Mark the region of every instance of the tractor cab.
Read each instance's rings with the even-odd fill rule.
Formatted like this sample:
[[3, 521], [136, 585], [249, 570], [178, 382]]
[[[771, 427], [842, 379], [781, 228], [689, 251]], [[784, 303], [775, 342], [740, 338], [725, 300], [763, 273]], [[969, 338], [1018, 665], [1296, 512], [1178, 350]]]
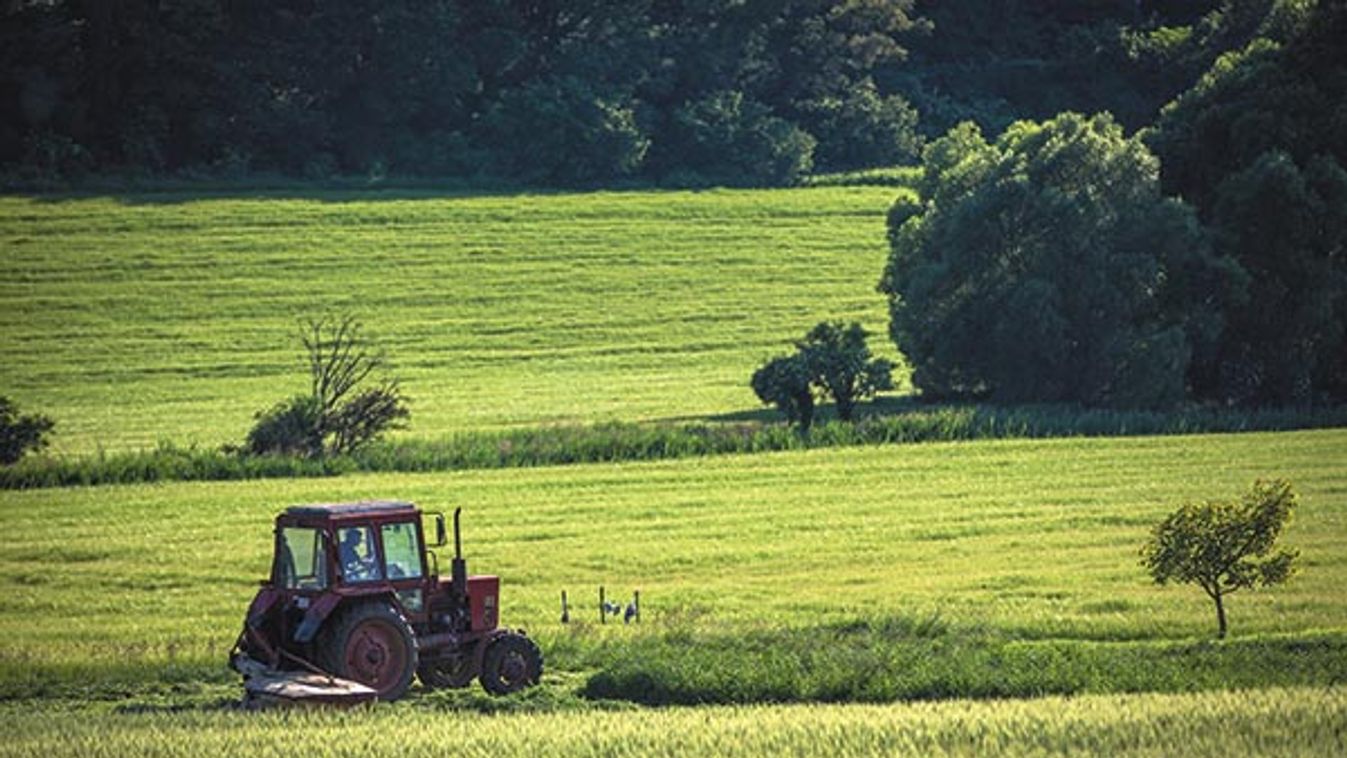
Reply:
[[[499, 577], [468, 576], [462, 555], [458, 510], [454, 519], [454, 555], [449, 579], [440, 578], [437, 556], [427, 548], [422, 511], [410, 502], [367, 501], [358, 503], [309, 505], [290, 507], [276, 517], [271, 575], [251, 603], [235, 653], [250, 659], [248, 670], [306, 669], [352, 680], [376, 690], [381, 699], [394, 699], [405, 692], [415, 672], [427, 686], [463, 687], [477, 676], [488, 691], [502, 695], [536, 682], [541, 672], [541, 654], [523, 632], [498, 629]], [[447, 544], [444, 514], [430, 513], [434, 526], [433, 548]]]
[[[271, 586], [279, 591], [302, 596], [333, 592], [347, 598], [375, 594], [391, 594], [410, 621], [425, 621], [426, 599], [437, 589], [436, 564], [433, 555], [426, 552], [421, 513], [412, 503], [384, 501], [291, 507], [277, 517]], [[432, 546], [443, 546], [444, 515], [430, 514], [435, 520], [438, 539]]]

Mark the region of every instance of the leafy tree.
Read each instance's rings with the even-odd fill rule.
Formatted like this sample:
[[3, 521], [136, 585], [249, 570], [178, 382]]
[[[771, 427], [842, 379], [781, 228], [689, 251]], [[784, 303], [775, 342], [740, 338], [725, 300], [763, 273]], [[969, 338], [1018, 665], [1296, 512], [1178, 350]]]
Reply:
[[867, 79], [841, 97], [827, 97], [807, 102], [802, 107], [804, 114], [803, 125], [818, 141], [816, 152], [818, 168], [827, 171], [838, 171], [910, 162], [921, 155], [922, 138], [917, 129], [918, 113], [901, 95], [881, 95], [872, 81]]
[[856, 402], [874, 396], [877, 391], [893, 389], [892, 364], [887, 360], [873, 358], [866, 343], [867, 333], [858, 323], [822, 322], [811, 329], [802, 340], [796, 343], [797, 352], [793, 355], [774, 358], [757, 370], [750, 383], [761, 402], [776, 405], [792, 424], [796, 422], [805, 433], [811, 427], [815, 407], [814, 394], [834, 398], [839, 418], [845, 421], [854, 420]]
[[797, 126], [773, 114], [767, 106], [746, 96], [742, 92], [725, 90], [685, 104], [674, 112], [671, 126], [663, 133], [657, 163], [698, 175], [708, 181], [770, 185], [794, 183], [811, 169], [816, 140]]
[[877, 391], [893, 389], [891, 361], [873, 358], [866, 342], [867, 332], [856, 322], [844, 326], [841, 322], [823, 322], [812, 328], [797, 346], [813, 382], [834, 399], [839, 418], [845, 421], [853, 421], [856, 401], [873, 397]]
[[1127, 138], [1108, 114], [1089, 117], [1068, 113], [1042, 124], [1019, 122], [993, 143], [986, 142], [976, 126], [965, 123], [925, 148], [919, 200], [899, 199], [888, 217], [891, 254], [879, 288], [889, 297], [892, 337], [914, 367], [913, 383], [929, 395], [986, 397], [1005, 402], [1060, 401], [1106, 406], [1149, 407], [1169, 405], [1184, 399], [1190, 357], [1207, 352], [1220, 334], [1222, 305], [1238, 291], [1242, 272], [1213, 258], [1205, 233], [1187, 205], [1159, 194], [1158, 163], [1138, 138]]
[[1141, 551], [1143, 565], [1158, 585], [1171, 582], [1197, 584], [1212, 600], [1216, 608], [1219, 638], [1225, 638], [1228, 629], [1224, 601], [1226, 596], [1238, 590], [1283, 583], [1292, 575], [1298, 553], [1293, 550], [1274, 550], [1275, 544], [1298, 502], [1291, 485], [1283, 480], [1259, 481], [1238, 501], [1211, 501], [1184, 505], [1157, 525]]
[[802, 432], [807, 434], [812, 425], [815, 408], [809, 368], [802, 355], [776, 357], [757, 370], [751, 380], [752, 389], [763, 403], [775, 405], [790, 423], [798, 425]]
[[482, 120], [482, 143], [495, 151], [502, 174], [539, 181], [567, 183], [602, 181], [633, 174], [642, 163], [650, 142], [636, 124], [633, 110], [623, 98], [599, 96], [582, 79], [570, 78], [536, 81], [506, 92]]
[[1347, 57], [1342, 56], [1342, 40], [1347, 37], [1347, 5], [1322, 1], [1316, 4], [1277, 3], [1281, 10], [1258, 27], [1260, 36], [1242, 50], [1222, 56], [1194, 87], [1165, 108], [1158, 124], [1144, 136], [1161, 160], [1164, 191], [1189, 199], [1212, 232], [1216, 252], [1237, 262], [1251, 275], [1247, 296], [1229, 308], [1228, 326], [1218, 346], [1194, 375], [1197, 393], [1223, 402], [1262, 405], [1347, 399], [1347, 259], [1341, 241], [1347, 237], [1347, 119], [1342, 104], [1347, 101]]
[[300, 337], [306, 352], [311, 384], [309, 394], [293, 397], [257, 414], [257, 422], [247, 437], [247, 449], [254, 454], [276, 453], [311, 457], [351, 453], [379, 437], [384, 431], [400, 427], [410, 414], [397, 380], [384, 379], [375, 386], [364, 386], [367, 380], [385, 365], [382, 355], [372, 350], [361, 334], [361, 324], [350, 315], [340, 319], [327, 317], [307, 322]]
[[0, 465], [10, 465], [18, 462], [27, 452], [41, 450], [49, 444], [48, 436], [56, 422], [42, 414], [21, 415], [19, 409], [8, 397], [0, 396]]

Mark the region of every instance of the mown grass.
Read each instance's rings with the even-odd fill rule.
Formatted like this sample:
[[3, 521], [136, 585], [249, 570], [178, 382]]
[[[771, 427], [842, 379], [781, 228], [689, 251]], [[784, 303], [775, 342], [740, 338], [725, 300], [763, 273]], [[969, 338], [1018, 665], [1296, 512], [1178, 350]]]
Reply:
[[[657, 462], [291, 480], [53, 489], [0, 493], [0, 527], [10, 538], [0, 548], [0, 697], [122, 697], [203, 680], [223, 685], [231, 679], [223, 664], [249, 598], [269, 562], [271, 516], [290, 503], [383, 497], [410, 498], [431, 509], [465, 507], [465, 548], [473, 571], [503, 576], [503, 621], [537, 636], [548, 658], [550, 686], [593, 697], [641, 700], [634, 692], [666, 692], [659, 702], [729, 702], [871, 700], [1326, 683], [1342, 674], [1347, 623], [1347, 474], [1342, 467], [1347, 431], [1097, 439], [1018, 440], [799, 451]], [[1136, 560], [1149, 526], [1184, 499], [1233, 495], [1258, 476], [1289, 477], [1304, 501], [1285, 541], [1303, 552], [1304, 572], [1276, 591], [1236, 594], [1229, 605], [1234, 641], [1206, 646], [1215, 629], [1212, 608], [1200, 591], [1150, 585]], [[642, 589], [642, 624], [599, 626], [593, 612], [600, 583], [615, 598]], [[569, 590], [576, 621], [560, 625], [558, 597]]]
[[920, 166], [894, 166], [814, 175], [806, 178], [803, 183], [807, 187], [873, 186], [914, 187], [921, 178], [922, 170]]
[[533, 713], [490, 715], [451, 713], [412, 702], [351, 712], [311, 711], [248, 713], [224, 708], [126, 711], [60, 707], [37, 711], [0, 706], [0, 727], [6, 732], [5, 753], [16, 756], [157, 756], [240, 755], [399, 756], [450, 752], [462, 756], [564, 755], [568, 756], [803, 755], [833, 756], [1140, 755], [1227, 756], [1237, 755], [1316, 756], [1342, 754], [1347, 726], [1347, 688], [1339, 686], [1173, 695], [1089, 696], [1018, 701], [960, 702], [874, 706], [767, 706]]
[[68, 457], [33, 456], [14, 466], [0, 468], [0, 489], [171, 481], [198, 481], [331, 476], [360, 472], [416, 472], [527, 467], [606, 462], [663, 460], [728, 454], [837, 447], [983, 439], [1180, 434], [1308, 429], [1347, 426], [1347, 407], [1264, 410], [1253, 411], [1199, 408], [1168, 412], [1122, 411], [1055, 406], [930, 406], [893, 402], [873, 404], [866, 410], [873, 414], [855, 423], [822, 420], [807, 435], [780, 423], [758, 421], [648, 424], [613, 422], [590, 426], [560, 426], [468, 432], [437, 440], [412, 438], [377, 442], [353, 454], [315, 459], [280, 456], [255, 456], [221, 450], [163, 444], [151, 450]]
[[[452, 195], [429, 190], [156, 194], [87, 198], [0, 197], [0, 393], [57, 420], [54, 453], [91, 454], [153, 448], [161, 441], [206, 447], [242, 440], [255, 412], [306, 388], [297, 335], [299, 320], [329, 312], [354, 313], [383, 347], [412, 402], [413, 439], [489, 429], [699, 417], [756, 407], [747, 379], [755, 368], [822, 319], [859, 320], [879, 336], [887, 324], [883, 301], [873, 290], [886, 256], [884, 215], [900, 188], [864, 186], [796, 189]], [[891, 344], [877, 336], [875, 347], [895, 358]]]

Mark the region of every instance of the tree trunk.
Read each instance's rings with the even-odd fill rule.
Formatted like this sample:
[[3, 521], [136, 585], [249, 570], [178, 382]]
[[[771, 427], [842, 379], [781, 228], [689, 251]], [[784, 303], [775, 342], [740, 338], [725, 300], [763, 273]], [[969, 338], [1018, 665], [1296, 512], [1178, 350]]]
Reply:
[[834, 390], [833, 394], [836, 401], [836, 409], [838, 417], [841, 421], [851, 422], [853, 418], [855, 401], [853, 395], [849, 392], [845, 390], [840, 391]]
[[1223, 596], [1219, 591], [1212, 594], [1216, 607], [1218, 623], [1218, 639], [1224, 639], [1227, 635], [1227, 621], [1223, 601]]

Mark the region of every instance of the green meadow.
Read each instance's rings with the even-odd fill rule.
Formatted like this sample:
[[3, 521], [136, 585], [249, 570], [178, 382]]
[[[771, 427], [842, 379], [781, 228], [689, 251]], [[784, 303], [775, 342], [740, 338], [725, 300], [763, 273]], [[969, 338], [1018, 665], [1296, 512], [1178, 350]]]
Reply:
[[[287, 504], [382, 497], [409, 498], [429, 509], [465, 508], [465, 550], [473, 571], [503, 576], [503, 619], [540, 637], [552, 672], [569, 672], [598, 694], [623, 698], [624, 681], [645, 676], [670, 687], [670, 700], [753, 701], [778, 691], [784, 699], [828, 699], [806, 675], [793, 691], [769, 677], [803, 666], [846, 677], [846, 661], [801, 659], [782, 669], [756, 657], [763, 650], [804, 650], [798, 643], [838, 636], [883, 655], [892, 645], [917, 644], [939, 664], [959, 665], [1008, 643], [1056, 652], [1111, 654], [1108, 645], [1184, 645], [1214, 636], [1211, 603], [1195, 589], [1151, 586], [1136, 560], [1149, 526], [1182, 499], [1237, 493], [1257, 476], [1284, 476], [1296, 483], [1304, 502], [1286, 540], [1303, 552], [1304, 572], [1283, 589], [1234, 595], [1229, 608], [1235, 638], [1311, 635], [1325, 655], [1344, 652], [1347, 521], [1346, 431], [1092, 440], [997, 441], [790, 452], [681, 461], [435, 474], [361, 475], [327, 479], [74, 488], [5, 493], [0, 528], [11, 537], [1, 548], [0, 675], [7, 698], [226, 677], [223, 666], [248, 601], [269, 566], [271, 517]], [[696, 669], [660, 667], [698, 658], [706, 649], [761, 662], [768, 675], [761, 694], [725, 692], [726, 683], [682, 681]], [[615, 598], [642, 590], [642, 624], [599, 626], [594, 609], [600, 584]], [[1131, 674], [1103, 672], [1077, 688], [1108, 691]], [[560, 591], [569, 592], [578, 624], [560, 625]], [[881, 698], [893, 671], [882, 672], [870, 699]], [[1047, 692], [1072, 688], [1045, 681]]]
[[[55, 456], [81, 460], [170, 444], [183, 455], [242, 439], [256, 411], [305, 388], [296, 329], [305, 316], [353, 312], [382, 346], [412, 401], [412, 427], [371, 455], [407, 458], [405, 471], [370, 474], [351, 461], [334, 476], [0, 490], [0, 754], [291, 754], [297, 732], [316, 736], [314, 754], [400, 754], [452, 746], [466, 754], [669, 755], [704, 754], [1322, 754], [1340, 752], [1347, 713], [1347, 429], [1177, 435], [1184, 430], [1257, 428], [1234, 415], [1204, 420], [1035, 410], [951, 409], [906, 420], [911, 401], [890, 399], [869, 427], [820, 426], [812, 450], [784, 429], [714, 424], [758, 409], [746, 382], [753, 369], [821, 319], [862, 320], [879, 352], [895, 358], [875, 284], [885, 259], [884, 214], [900, 186], [844, 185], [783, 190], [446, 196], [429, 192], [303, 192], [0, 199], [0, 392], [56, 419]], [[510, 698], [415, 689], [406, 701], [350, 713], [242, 713], [226, 657], [270, 558], [272, 517], [291, 503], [406, 498], [434, 511], [463, 507], [469, 569], [503, 577], [502, 621], [537, 638], [547, 660], [543, 686]], [[1148, 528], [1183, 500], [1234, 496], [1259, 477], [1289, 478], [1303, 500], [1284, 542], [1302, 551], [1302, 573], [1273, 591], [1235, 593], [1228, 605], [1233, 637], [1216, 642], [1211, 604], [1196, 588], [1153, 586], [1137, 562]], [[598, 623], [598, 587], [619, 600], [641, 590], [642, 621]], [[667, 426], [651, 421], [711, 422], [728, 437]], [[1265, 422], [1278, 427], [1332, 425], [1332, 416]], [[560, 592], [569, 592], [573, 622], [560, 624]]]
[[[1347, 477], [1341, 465], [1347, 431], [1097, 439], [1011, 440], [798, 451], [689, 460], [511, 470], [53, 489], [3, 493], [0, 526], [11, 538], [0, 549], [0, 700], [12, 754], [182, 754], [188, 744], [263, 755], [283, 753], [299, 728], [332, 741], [328, 754], [347, 754], [352, 741], [382, 754], [460, 742], [469, 753], [651, 754], [792, 752], [796, 754], [893, 754], [1261, 752], [1321, 755], [1342, 734], [1347, 653]], [[245, 607], [269, 562], [271, 517], [286, 504], [367, 497], [410, 497], [429, 509], [465, 508], [465, 547], [471, 571], [503, 576], [503, 621], [537, 637], [548, 659], [544, 686], [500, 702], [479, 693], [414, 691], [407, 701], [353, 714], [248, 714], [234, 712], [239, 687], [224, 663]], [[1137, 549], [1151, 524], [1179, 500], [1234, 492], [1269, 474], [1293, 479], [1304, 501], [1285, 541], [1303, 552], [1304, 571], [1283, 588], [1232, 596], [1232, 639], [1216, 644], [1212, 609], [1197, 589], [1152, 586], [1137, 563]], [[602, 583], [611, 597], [642, 590], [643, 618], [638, 624], [598, 623], [596, 591]], [[559, 623], [559, 593], [571, 594], [573, 622]]]
[[822, 319], [860, 320], [876, 333], [875, 348], [890, 355], [883, 301], [874, 291], [887, 254], [884, 215], [901, 188], [863, 186], [801, 189], [444, 196], [428, 192], [301, 192], [231, 196], [153, 194], [89, 198], [0, 197], [0, 389], [26, 409], [40, 410], [58, 421], [53, 450], [70, 455], [153, 447], [162, 441], [213, 446], [242, 439], [255, 412], [307, 387], [297, 329], [303, 318], [354, 313], [382, 348], [412, 401], [412, 436], [437, 437], [453, 432], [546, 424], [704, 417], [757, 407], [747, 381], [754, 369]]

